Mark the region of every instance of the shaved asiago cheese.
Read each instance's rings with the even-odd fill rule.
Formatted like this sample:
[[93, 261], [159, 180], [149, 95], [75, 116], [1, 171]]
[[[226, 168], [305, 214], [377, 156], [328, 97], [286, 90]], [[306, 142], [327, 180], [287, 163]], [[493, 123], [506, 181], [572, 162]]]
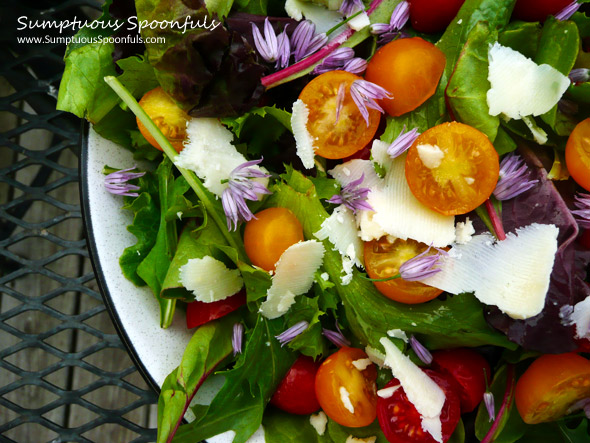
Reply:
[[548, 136], [546, 132], [540, 127], [536, 123], [533, 117], [529, 116], [522, 117], [522, 119], [532, 133], [533, 137], [538, 144], [544, 145], [548, 140]]
[[316, 414], [310, 415], [309, 421], [312, 426], [320, 436], [323, 436], [325, 432], [328, 420], [326, 414], [322, 411], [320, 411]]
[[472, 221], [467, 216], [464, 222], [458, 222], [455, 227], [456, 243], [460, 244], [464, 244], [471, 241], [473, 234], [475, 234], [475, 230], [473, 226]]
[[404, 355], [388, 338], [384, 337], [379, 340], [385, 350], [386, 356], [385, 361], [385, 365], [391, 369], [394, 377], [398, 379], [408, 399], [414, 406], [422, 418], [422, 427], [425, 431], [429, 432], [436, 441], [442, 442], [442, 433], [440, 421], [440, 415], [446, 399], [444, 392], [422, 369], [413, 363], [409, 357]]
[[424, 280], [424, 283], [454, 294], [473, 292], [482, 303], [496, 306], [510, 317], [517, 319], [527, 319], [540, 313], [543, 308], [557, 249], [557, 236], [560, 230], [554, 225], [531, 224], [508, 234], [505, 240], [496, 243], [490, 234], [475, 235], [469, 243], [454, 246], [449, 252], [448, 257], [443, 257], [439, 262], [440, 272]]
[[520, 119], [525, 116], [539, 116], [549, 111], [555, 106], [571, 83], [567, 76], [563, 75], [559, 71], [547, 64], [538, 65], [533, 61], [522, 54], [510, 48], [503, 46], [496, 42], [490, 49], [488, 54], [489, 68], [488, 79], [491, 85], [487, 93], [487, 100], [490, 115], [504, 114], [513, 119]]
[[367, 202], [371, 205], [375, 212], [368, 226], [363, 223], [366, 219], [360, 218], [361, 237], [365, 242], [377, 238], [373, 236], [376, 229], [370, 225], [375, 222], [385, 233], [404, 240], [410, 238], [437, 247], [447, 246], [455, 240], [454, 216], [445, 216], [434, 211], [420, 203], [412, 193], [405, 178], [405, 154], [392, 160], [390, 169], [383, 180], [382, 186], [375, 188], [368, 196]]
[[[202, 179], [205, 187], [219, 198], [228, 185], [220, 182], [228, 179], [233, 169], [247, 161], [245, 157], [237, 151], [232, 142], [234, 135], [215, 118], [192, 118], [189, 122], [187, 128], [187, 141], [184, 148], [176, 158], [174, 162], [179, 167], [192, 170]], [[266, 186], [269, 178], [256, 179]], [[250, 168], [261, 169], [256, 164]]]
[[438, 168], [441, 164], [445, 154], [438, 145], [422, 144], [416, 146], [419, 158], [426, 167], [430, 169]]
[[357, 369], [360, 371], [362, 371], [372, 364], [371, 360], [368, 358], [363, 358], [365, 359], [360, 359], [352, 361], [352, 365]]
[[314, 275], [323, 262], [324, 248], [323, 244], [315, 240], [309, 240], [291, 245], [281, 256], [277, 263], [271, 286], [267, 292], [267, 299], [260, 305], [260, 311], [266, 318], [273, 319], [279, 317], [286, 313], [294, 302], [296, 296], [306, 293], [312, 286], [314, 279]]
[[367, 13], [363, 11], [362, 13], [356, 16], [348, 21], [348, 26], [356, 31], [360, 31], [371, 24], [369, 17]]
[[387, 151], [390, 145], [389, 143], [379, 140], [374, 140], [372, 146], [371, 150], [371, 154], [372, 160], [387, 170], [389, 167], [391, 162], [391, 158]]
[[590, 295], [582, 301], [573, 306], [573, 311], [569, 317], [570, 322], [575, 325], [576, 329], [576, 336], [581, 339], [584, 338], [590, 338]]
[[396, 338], [402, 340], [407, 343], [408, 339], [407, 335], [404, 330], [398, 329], [387, 330], [387, 335], [393, 338]]
[[352, 260], [358, 267], [362, 267], [363, 261], [363, 244], [361, 240], [358, 236], [358, 231], [355, 217], [351, 210], [343, 205], [339, 205], [333, 212], [321, 225], [321, 229], [313, 235], [320, 240], [328, 239], [334, 246], [342, 256], [345, 256]]
[[382, 181], [375, 171], [375, 169], [371, 161], [368, 160], [354, 159], [339, 165], [328, 172], [332, 175], [341, 186], [345, 186], [364, 175], [363, 181], [360, 185], [361, 187], [372, 188], [379, 186]]
[[340, 399], [343, 405], [350, 413], [354, 414], [355, 409], [351, 402], [350, 398], [350, 394], [344, 386], [341, 386], [339, 389]]
[[397, 386], [393, 386], [379, 390], [377, 391], [377, 395], [381, 398], [387, 399], [388, 398], [392, 397], [395, 392], [396, 391], [402, 386], [400, 385], [395, 385]]
[[233, 270], [228, 269], [223, 262], [217, 260], [210, 256], [205, 256], [204, 258], [196, 259], [190, 259], [185, 265], [180, 268], [180, 280], [183, 286], [188, 290], [193, 292], [197, 301], [208, 303], [219, 301], [236, 294], [243, 287], [243, 281], [239, 271], [237, 269]]
[[[316, 33], [321, 33], [326, 32], [342, 21], [343, 17], [337, 10], [342, 2], [335, 0], [328, 0], [328, 7], [333, 10], [326, 9], [323, 5], [316, 4], [312, 2], [303, 0], [286, 0], [284, 7], [287, 14], [296, 21], [301, 21], [303, 17], [315, 24], [316, 28]], [[339, 32], [335, 32], [333, 35], [339, 34]]]
[[366, 346], [365, 348], [365, 352], [371, 361], [375, 364], [381, 368], [384, 366], [385, 362], [385, 355], [380, 351], [370, 346]]
[[296, 151], [305, 168], [310, 169], [314, 167], [314, 160], [316, 147], [315, 144], [316, 139], [313, 138], [307, 129], [307, 123], [309, 115], [309, 110], [302, 100], [298, 99], [293, 105], [292, 111], [291, 122], [293, 133], [296, 143]]

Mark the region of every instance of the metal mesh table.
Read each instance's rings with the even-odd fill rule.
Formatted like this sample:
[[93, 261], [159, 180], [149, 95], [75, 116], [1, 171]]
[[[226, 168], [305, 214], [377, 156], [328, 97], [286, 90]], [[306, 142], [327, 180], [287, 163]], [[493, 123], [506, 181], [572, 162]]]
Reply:
[[0, 190], [0, 441], [35, 442], [129, 442], [155, 441], [156, 397], [137, 372], [115, 332], [97, 289], [86, 248], [79, 201], [78, 168], [80, 120], [55, 110], [57, 91], [63, 68], [64, 45], [54, 44], [19, 44], [16, 39], [16, 19], [20, 16], [61, 20], [75, 16], [83, 17], [99, 7], [98, 2], [78, 0], [60, 1], [4, 1], [0, 7]]

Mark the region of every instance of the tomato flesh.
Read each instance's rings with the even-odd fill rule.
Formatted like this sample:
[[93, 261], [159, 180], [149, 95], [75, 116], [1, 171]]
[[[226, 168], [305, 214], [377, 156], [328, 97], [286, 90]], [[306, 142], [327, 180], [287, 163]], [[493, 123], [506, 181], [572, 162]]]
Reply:
[[517, 408], [524, 422], [528, 424], [534, 424], [553, 421], [565, 415], [570, 407], [577, 401], [590, 396], [590, 361], [574, 353], [565, 354], [546, 354], [539, 357], [531, 364], [517, 382], [515, 390], [515, 400]]
[[[173, 100], [160, 86], [145, 94], [139, 102], [139, 104], [149, 116], [178, 153], [184, 148], [183, 144], [186, 137], [186, 129], [187, 123], [190, 117], [180, 108], [176, 104]], [[137, 124], [141, 133], [151, 145], [160, 150], [162, 149], [140, 120], [136, 118]]]
[[[405, 171], [408, 184], [415, 197], [426, 206], [444, 215], [455, 215], [470, 212], [486, 201], [494, 190], [499, 177], [499, 157], [492, 144], [485, 134], [470, 126], [455, 121], [435, 126], [420, 135], [409, 150], [406, 159]], [[424, 152], [427, 148], [442, 151], [443, 156], [434, 159], [428, 158]]]
[[[379, 239], [364, 243], [364, 252], [365, 268], [370, 278], [377, 279], [387, 278], [398, 274], [400, 265], [426, 250], [428, 246], [411, 239], [406, 240], [396, 239], [392, 241], [386, 236]], [[402, 303], [411, 304], [422, 303], [434, 299], [443, 291], [416, 281], [407, 281], [400, 278], [382, 282], [373, 282], [375, 286], [382, 294], [391, 299]]]
[[[368, 359], [366, 353], [360, 349], [344, 347], [324, 360], [317, 373], [315, 383], [315, 388], [318, 401], [326, 415], [339, 424], [349, 427], [361, 427], [369, 425], [375, 420], [377, 403], [376, 386], [377, 371], [374, 364], [369, 364], [365, 369], [361, 370], [354, 366], [352, 362]], [[350, 405], [345, 404], [343, 400], [347, 395], [350, 402], [353, 412], [349, 409]]]
[[321, 408], [315, 393], [315, 379], [320, 363], [307, 356], [300, 356], [289, 370], [270, 400], [271, 404], [286, 412], [301, 415], [312, 414]]
[[377, 51], [368, 64], [366, 74], [366, 79], [384, 88], [393, 95], [393, 100], [382, 100], [380, 104], [390, 116], [399, 116], [415, 109], [423, 103], [434, 94], [445, 67], [446, 61], [444, 54], [434, 45], [418, 37], [398, 39], [387, 44]]
[[246, 225], [244, 233], [244, 244], [247, 255], [254, 265], [268, 271], [274, 270], [277, 262], [284, 251], [294, 244], [304, 240], [303, 229], [301, 224], [295, 215], [289, 209], [278, 207], [266, 209], [255, 214], [256, 218], [249, 221]]
[[486, 359], [476, 352], [466, 348], [451, 349], [433, 352], [433, 368], [439, 372], [444, 374], [456, 382], [458, 389], [455, 391], [459, 394], [461, 406], [461, 413], [465, 413], [473, 411], [482, 401], [484, 392], [486, 391], [486, 381], [489, 386], [491, 371], [489, 364]]
[[554, 15], [571, 3], [571, 0], [517, 0], [513, 13], [513, 18], [528, 21], [544, 21], [548, 15]]
[[198, 301], [194, 301], [187, 304], [186, 318], [187, 328], [190, 329], [204, 324], [208, 322], [222, 317], [232, 312], [245, 305], [247, 303], [245, 290], [223, 300], [210, 303], [206, 303]]
[[[421, 416], [407, 396], [404, 390], [401, 386], [388, 398], [378, 397], [377, 406], [377, 417], [381, 428], [390, 443], [435, 443], [436, 441], [429, 433], [422, 429]], [[440, 416], [442, 427], [442, 437], [443, 443], [448, 441], [460, 419], [460, 401], [453, 388], [453, 384], [444, 376], [432, 370], [426, 369], [424, 371], [444, 392], [446, 398]], [[399, 386], [400, 382], [394, 378], [384, 388]]]
[[465, 0], [410, 0], [410, 19], [412, 26], [416, 31], [430, 33], [442, 31], [449, 25], [458, 12]]
[[586, 119], [579, 123], [572, 132], [569, 137], [566, 146], [566, 164], [569, 172], [573, 179], [581, 186], [588, 191], [590, 191], [590, 119]]
[[[307, 129], [311, 136], [315, 138], [316, 154], [322, 157], [330, 159], [339, 159], [347, 157], [360, 150], [372, 140], [378, 128], [380, 120], [380, 112], [369, 108], [369, 124], [366, 123], [350, 94], [350, 88], [353, 82], [362, 78], [344, 71], [330, 71], [315, 78], [305, 86], [299, 97], [306, 105], [309, 111]], [[342, 84], [344, 89], [344, 96], [341, 109], [337, 119], [338, 92]]]

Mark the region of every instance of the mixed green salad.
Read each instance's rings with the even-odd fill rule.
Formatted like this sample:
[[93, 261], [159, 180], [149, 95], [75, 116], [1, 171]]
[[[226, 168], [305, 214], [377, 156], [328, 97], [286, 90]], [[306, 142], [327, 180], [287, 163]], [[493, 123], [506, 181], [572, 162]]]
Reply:
[[[154, 165], [146, 171], [105, 164], [105, 186], [134, 217], [127, 229], [138, 239], [119, 259], [123, 275], [138, 286], [148, 285], [160, 305], [160, 327], [169, 327], [174, 316], [185, 316], [194, 334], [179, 365], [163, 382], [158, 405], [158, 442], [197, 442], [232, 430], [234, 443], [246, 442], [262, 424], [266, 442], [584, 442], [590, 440], [590, 290], [587, 273], [590, 256], [590, 186], [590, 19], [581, 0], [364, 0], [107, 0], [98, 20], [111, 26], [84, 27], [67, 49], [57, 108], [87, 119], [98, 134]], [[190, 404], [200, 386], [214, 372], [226, 378], [210, 405]], [[189, 408], [196, 419], [182, 422]]]

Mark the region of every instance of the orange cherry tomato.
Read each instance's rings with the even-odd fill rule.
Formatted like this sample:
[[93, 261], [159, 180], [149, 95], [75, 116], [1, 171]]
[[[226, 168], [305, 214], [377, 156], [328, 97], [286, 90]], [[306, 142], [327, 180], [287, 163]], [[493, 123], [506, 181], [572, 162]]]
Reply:
[[289, 209], [278, 207], [264, 210], [255, 214], [256, 218], [249, 221], [246, 225], [244, 233], [244, 244], [247, 255], [253, 264], [267, 271], [275, 270], [275, 265], [284, 251], [292, 245], [304, 240], [303, 229], [301, 224], [295, 215]]
[[569, 137], [566, 146], [566, 163], [568, 171], [575, 181], [586, 190], [590, 191], [590, 119], [586, 119], [579, 123], [572, 132]]
[[[145, 94], [139, 102], [139, 104], [155, 123], [178, 153], [184, 148], [183, 143], [186, 137], [186, 128], [189, 117], [160, 86]], [[151, 145], [160, 150], [162, 149], [146, 128], [141, 121], [137, 118], [137, 124], [141, 133]]]
[[[396, 239], [392, 241], [386, 236], [379, 239], [364, 243], [364, 258], [366, 271], [370, 278], [377, 279], [387, 278], [398, 274], [400, 265], [426, 250], [428, 246], [411, 239], [406, 240]], [[407, 281], [400, 278], [382, 282], [373, 282], [375, 286], [383, 295], [395, 301], [407, 304], [416, 304], [432, 300], [442, 293], [442, 290], [432, 287], [416, 281]]]
[[590, 361], [574, 353], [556, 355], [550, 354], [542, 355], [533, 362], [517, 382], [515, 390], [515, 400], [517, 408], [524, 422], [530, 424], [553, 421], [565, 415], [570, 407], [579, 400], [590, 396]]
[[[330, 71], [315, 78], [305, 86], [299, 97], [306, 105], [309, 111], [307, 130], [315, 138], [316, 154], [322, 157], [332, 159], [339, 159], [347, 157], [360, 150], [371, 141], [378, 128], [380, 120], [380, 112], [369, 108], [369, 125], [367, 125], [350, 94], [350, 87], [355, 80], [362, 80], [359, 76], [343, 71]], [[338, 92], [342, 84], [345, 91], [341, 109], [336, 121], [337, 114]]]
[[414, 196], [426, 206], [444, 215], [455, 215], [470, 212], [486, 201], [494, 190], [499, 177], [499, 157], [492, 144], [485, 134], [470, 126], [456, 122], [439, 124], [420, 135], [409, 150], [406, 160], [405, 171], [407, 182]]
[[393, 95], [393, 100], [383, 100], [381, 106], [392, 116], [399, 116], [415, 109], [433, 95], [446, 65], [446, 59], [442, 51], [432, 44], [418, 37], [398, 39], [385, 45], [374, 55], [368, 65], [366, 73], [366, 79], [384, 88]]
[[371, 424], [376, 418], [376, 407], [377, 403], [376, 386], [377, 371], [375, 365], [371, 363], [365, 369], [361, 370], [352, 363], [358, 361], [364, 362], [368, 357], [362, 349], [343, 347], [337, 352], [328, 357], [321, 365], [316, 375], [315, 384], [316, 396], [323, 410], [331, 419], [344, 426], [351, 427], [362, 427]]

